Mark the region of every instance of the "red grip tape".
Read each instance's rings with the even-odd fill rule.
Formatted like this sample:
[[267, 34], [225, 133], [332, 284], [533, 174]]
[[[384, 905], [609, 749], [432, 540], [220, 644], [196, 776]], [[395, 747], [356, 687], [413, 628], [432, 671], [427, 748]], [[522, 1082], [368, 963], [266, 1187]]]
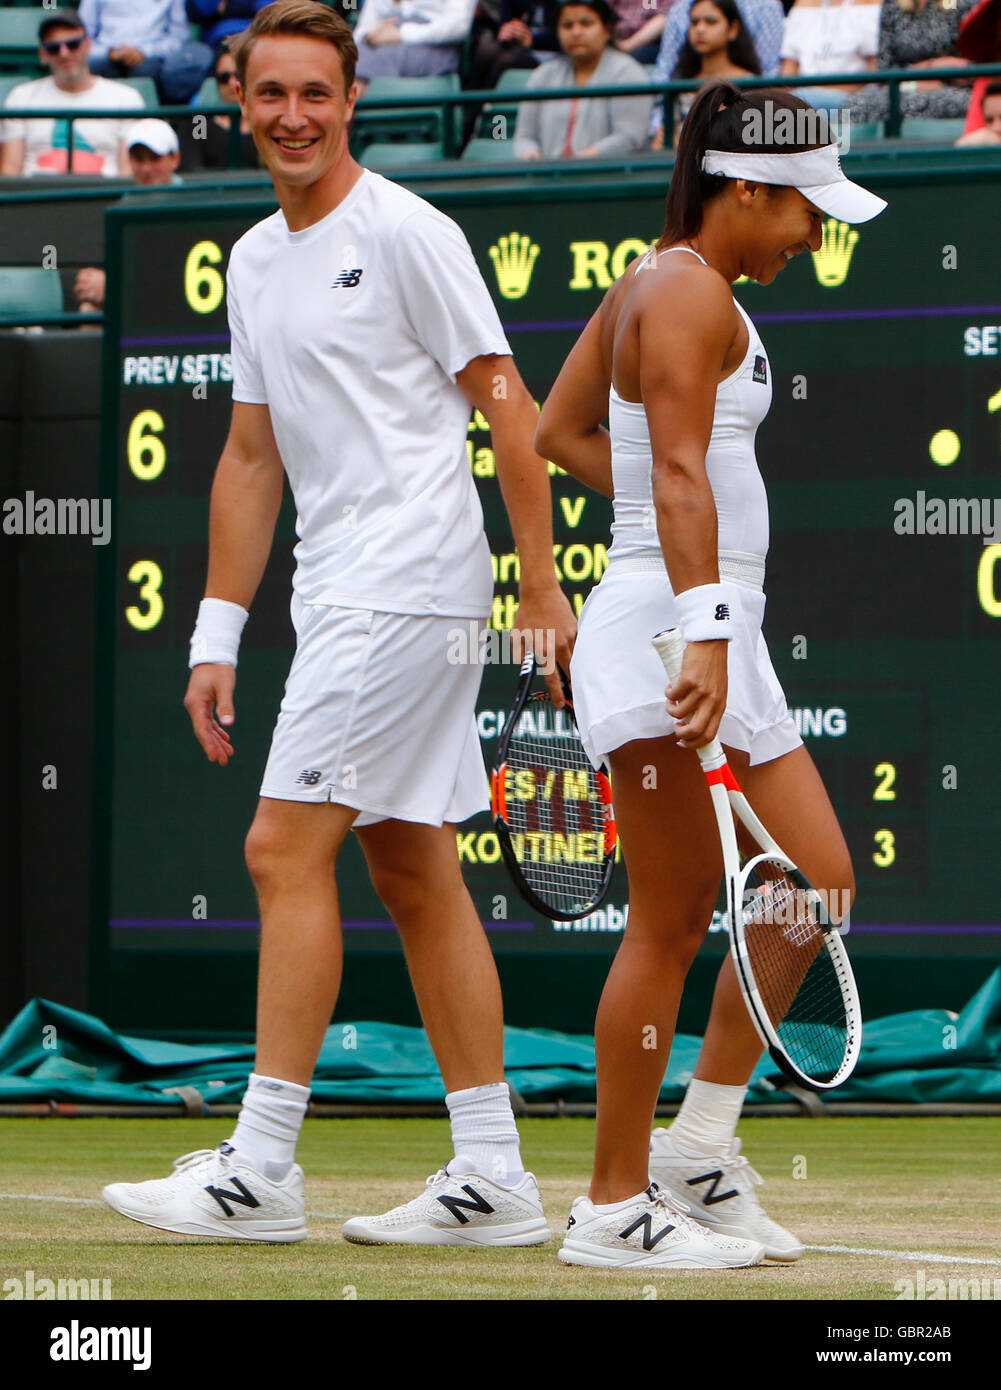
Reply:
[[722, 767], [705, 773], [707, 782], [710, 786], [720, 784], [730, 791], [741, 792], [741, 789], [728, 763], [724, 763]]

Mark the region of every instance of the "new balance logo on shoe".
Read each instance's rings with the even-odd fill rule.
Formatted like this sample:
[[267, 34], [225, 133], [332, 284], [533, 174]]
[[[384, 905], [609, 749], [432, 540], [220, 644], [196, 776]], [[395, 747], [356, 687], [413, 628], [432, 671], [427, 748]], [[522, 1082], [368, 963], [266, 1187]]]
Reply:
[[716, 1195], [716, 1190], [723, 1177], [722, 1171], [718, 1170], [699, 1177], [688, 1179], [686, 1184], [693, 1186], [711, 1181], [712, 1185], [702, 1197], [702, 1201], [705, 1206], [713, 1205], [739, 1195], [736, 1189]]
[[485, 1215], [493, 1213], [495, 1209], [470, 1184], [464, 1184], [461, 1190], [467, 1194], [472, 1201], [453, 1196], [439, 1196], [437, 1200], [462, 1224], [468, 1224], [469, 1218], [461, 1208], [465, 1208]]
[[211, 1185], [206, 1185], [205, 1190], [217, 1200], [227, 1218], [233, 1216], [233, 1209], [229, 1204], [230, 1202], [252, 1209], [261, 1206], [258, 1200], [238, 1178], [233, 1177], [229, 1180], [238, 1191], [229, 1191], [215, 1187]]
[[351, 269], [345, 269], [340, 272], [331, 287], [333, 288], [352, 287], [356, 287], [359, 283], [363, 272], [363, 268], [355, 268]]
[[300, 772], [296, 780], [297, 784], [303, 784], [311, 786], [316, 785], [322, 775], [322, 770], [311, 770], [307, 769]]
[[654, 1235], [653, 1230], [653, 1216], [649, 1213], [645, 1213], [619, 1234], [621, 1239], [626, 1240], [630, 1235], [643, 1226], [642, 1244], [645, 1251], [651, 1251], [665, 1236], [676, 1228], [673, 1224], [669, 1224]]

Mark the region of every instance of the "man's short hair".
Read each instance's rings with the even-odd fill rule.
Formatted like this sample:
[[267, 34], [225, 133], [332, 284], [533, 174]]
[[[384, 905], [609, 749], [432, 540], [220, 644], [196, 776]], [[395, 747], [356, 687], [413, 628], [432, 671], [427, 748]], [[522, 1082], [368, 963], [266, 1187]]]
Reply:
[[258, 38], [282, 34], [313, 36], [330, 42], [339, 52], [345, 83], [345, 93], [349, 91], [354, 80], [358, 51], [349, 25], [335, 10], [317, 0], [276, 0], [258, 11], [250, 27], [226, 40], [226, 45], [234, 56], [239, 82], [244, 89], [249, 56]]
[[44, 15], [39, 27], [38, 36], [39, 45], [44, 42], [48, 33], [55, 28], [65, 28], [82, 31], [86, 34], [85, 27], [74, 10], [70, 9], [63, 9]]

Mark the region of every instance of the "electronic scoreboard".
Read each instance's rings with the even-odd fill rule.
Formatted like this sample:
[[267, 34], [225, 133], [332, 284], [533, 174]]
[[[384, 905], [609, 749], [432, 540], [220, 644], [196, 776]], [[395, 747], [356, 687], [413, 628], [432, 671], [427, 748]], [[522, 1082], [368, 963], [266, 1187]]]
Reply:
[[[883, 216], [854, 230], [830, 221], [821, 253], [797, 258], [770, 287], [739, 283], [734, 289], [758, 327], [773, 366], [773, 405], [756, 444], [772, 510], [765, 632], [791, 707], [847, 833], [859, 885], [848, 944], [854, 956], [982, 957], [985, 976], [1001, 945], [995, 866], [1001, 827], [998, 709], [1001, 692], [1001, 292], [998, 278], [996, 184], [961, 178], [935, 186], [889, 174], [869, 182], [890, 204]], [[259, 921], [242, 851], [294, 643], [289, 615], [294, 513], [287, 495], [270, 562], [245, 633], [236, 686], [235, 758], [226, 769], [206, 763], [180, 703], [187, 683], [187, 647], [206, 573], [209, 487], [230, 419], [231, 389], [224, 272], [232, 243], [275, 202], [246, 196], [234, 203], [185, 196], [108, 211], [109, 296], [104, 355], [105, 494], [115, 497], [114, 541], [105, 550], [98, 735], [102, 844], [94, 927], [98, 958], [129, 961], [129, 979], [142, 982], [145, 952], [151, 990], [164, 952], [253, 953]], [[664, 183], [645, 173], [639, 182], [551, 185], [545, 197], [486, 189], [431, 197], [462, 225], [497, 305], [522, 375], [540, 402], [605, 289], [662, 230]], [[527, 909], [508, 881], [487, 813], [457, 828], [462, 866], [495, 951], [570, 954], [613, 951], [627, 916], [627, 883], [620, 864], [606, 905], [580, 923], [552, 923]], [[607, 565], [611, 504], [552, 467], [556, 571], [577, 611]], [[486, 422], [474, 414], [468, 432], [469, 461], [482, 501], [497, 579], [491, 626], [511, 627], [518, 571]], [[398, 952], [397, 940], [352, 841], [339, 878], [348, 952]], [[486, 665], [477, 721], [488, 766], [518, 674], [512, 665]], [[721, 954], [726, 938], [718, 921], [704, 950]]]

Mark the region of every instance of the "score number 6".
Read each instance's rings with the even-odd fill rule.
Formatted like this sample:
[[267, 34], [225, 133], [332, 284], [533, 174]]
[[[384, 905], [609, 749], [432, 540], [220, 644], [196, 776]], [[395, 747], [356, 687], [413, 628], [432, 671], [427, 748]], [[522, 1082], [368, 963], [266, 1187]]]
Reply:
[[184, 291], [186, 300], [190, 308], [197, 313], [206, 314], [214, 312], [222, 302], [225, 291], [225, 283], [223, 277], [215, 267], [224, 257], [218, 244], [210, 240], [203, 240], [193, 246], [186, 257], [184, 271]]

